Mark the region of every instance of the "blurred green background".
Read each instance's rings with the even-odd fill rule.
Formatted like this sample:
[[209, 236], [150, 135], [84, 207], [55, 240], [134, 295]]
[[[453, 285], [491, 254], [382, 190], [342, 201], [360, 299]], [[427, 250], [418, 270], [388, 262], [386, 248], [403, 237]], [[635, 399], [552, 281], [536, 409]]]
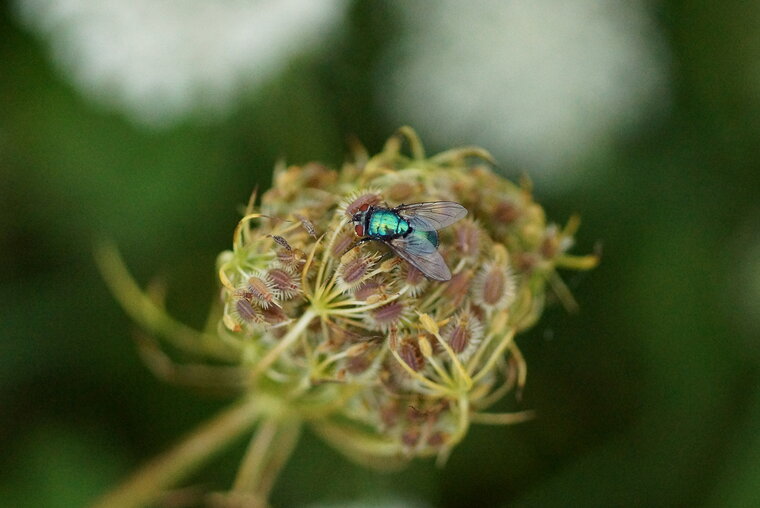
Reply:
[[[576, 316], [552, 306], [534, 329], [518, 339], [530, 367], [523, 404], [505, 402], [502, 408], [535, 408], [538, 419], [515, 427], [474, 427], [443, 470], [420, 460], [401, 473], [381, 474], [352, 465], [313, 436], [304, 437], [273, 492], [273, 505], [404, 503], [435, 506], [562, 506], [572, 503], [584, 506], [760, 506], [760, 57], [760, 4], [731, 0], [723, 2], [667, 1], [645, 4], [665, 51], [666, 101], [633, 127], [608, 130], [606, 143], [584, 145], [583, 153], [555, 171], [581, 175], [551, 186], [554, 177], [541, 166], [503, 164], [506, 176], [517, 177], [524, 171], [536, 180], [536, 198], [559, 223], [577, 210], [584, 220], [574, 252], [587, 254], [600, 241], [605, 248], [601, 266], [590, 273], [565, 275], [582, 309]], [[381, 101], [389, 46], [406, 29], [400, 3], [350, 2], [326, 44], [307, 44], [291, 53], [278, 71], [236, 95], [225, 113], [213, 117], [197, 110], [161, 127], [146, 125], [105, 100], [93, 101], [87, 87], [57, 70], [55, 52], [44, 42], [54, 27], [36, 32], [18, 20], [17, 3], [3, 7], [0, 23], [0, 456], [0, 504], [4, 506], [79, 506], [88, 502], [227, 403], [157, 382], [141, 363], [132, 344], [133, 325], [105, 288], [92, 260], [93, 243], [104, 236], [115, 240], [141, 283], [160, 275], [171, 287], [169, 306], [182, 320], [200, 327], [215, 289], [214, 258], [227, 247], [240, 209], [255, 185], [267, 188], [274, 160], [284, 155], [293, 164], [316, 160], [337, 166], [347, 153], [347, 135], [356, 135], [374, 153], [401, 122]], [[240, 442], [191, 481], [211, 490], [228, 486], [245, 443]], [[430, 152], [483, 139], [477, 135], [440, 142], [430, 128], [418, 128]], [[502, 161], [500, 146], [488, 146]], [[564, 91], [564, 82], [547, 84]]]

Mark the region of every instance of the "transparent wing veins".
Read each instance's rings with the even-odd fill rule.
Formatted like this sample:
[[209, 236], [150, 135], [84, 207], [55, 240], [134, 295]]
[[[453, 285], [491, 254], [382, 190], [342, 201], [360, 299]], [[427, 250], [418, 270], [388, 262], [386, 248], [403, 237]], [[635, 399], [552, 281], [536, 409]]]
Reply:
[[435, 202], [428, 202], [408, 204], [402, 205], [394, 209], [398, 213], [406, 220], [407, 220], [412, 228], [421, 231], [431, 231], [441, 229], [454, 223], [463, 218], [468, 214], [467, 209], [458, 203], [450, 201], [439, 201]]
[[418, 269], [426, 276], [431, 279], [441, 281], [447, 281], [451, 279], [451, 273], [443, 258], [434, 245], [424, 238], [411, 234], [406, 237], [402, 237], [391, 240], [388, 244], [398, 256], [402, 258]]

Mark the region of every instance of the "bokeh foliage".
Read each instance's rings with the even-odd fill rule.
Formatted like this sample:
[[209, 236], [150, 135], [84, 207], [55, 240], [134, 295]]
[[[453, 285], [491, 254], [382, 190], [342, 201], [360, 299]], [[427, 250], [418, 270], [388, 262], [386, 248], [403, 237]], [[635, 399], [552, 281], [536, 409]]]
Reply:
[[[568, 280], [583, 308], [570, 317], [557, 305], [520, 343], [530, 367], [523, 405], [505, 405], [502, 409], [534, 408], [541, 417], [532, 423], [508, 428], [475, 427], [442, 471], [422, 460], [400, 474], [380, 474], [355, 467], [308, 435], [282, 475], [273, 497], [275, 505], [403, 497], [435, 505], [512, 504], [527, 506], [565, 505], [570, 500], [587, 505], [682, 505], [747, 506], [760, 504], [760, 368], [758, 286], [747, 278], [758, 270], [760, 157], [756, 140], [760, 137], [760, 12], [751, 2], [660, 2], [657, 13], [672, 53], [672, 110], [632, 137], [621, 138], [612, 153], [593, 154], [586, 163], [592, 177], [563, 193], [537, 197], [555, 218], [581, 211], [580, 252], [603, 241], [604, 259], [598, 270]], [[211, 126], [194, 121], [165, 132], [146, 132], [84, 101], [52, 69], [39, 42], [17, 28], [5, 9], [0, 18], [0, 415], [0, 499], [13, 506], [74, 506], [86, 503], [134, 467], [167, 446], [225, 402], [158, 383], [140, 363], [132, 345], [133, 326], [111, 298], [93, 266], [92, 244], [104, 235], [116, 241], [141, 282], [158, 273], [171, 287], [169, 307], [184, 320], [199, 326], [215, 288], [213, 259], [227, 244], [239, 210], [254, 185], [267, 186], [275, 159], [342, 161], [346, 133], [356, 134], [374, 153], [393, 130], [370, 97], [374, 77], [369, 71], [394, 30], [393, 13], [384, 3], [355, 2], [341, 39], [331, 54], [307, 53], [293, 61], [285, 73], [251, 97], [229, 121]], [[244, 442], [204, 471], [200, 483], [221, 487], [234, 469]]]

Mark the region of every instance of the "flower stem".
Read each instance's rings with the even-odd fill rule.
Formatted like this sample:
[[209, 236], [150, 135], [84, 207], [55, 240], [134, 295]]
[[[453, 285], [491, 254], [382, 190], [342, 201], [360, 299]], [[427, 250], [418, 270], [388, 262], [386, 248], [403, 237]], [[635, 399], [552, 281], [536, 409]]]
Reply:
[[265, 468], [260, 479], [257, 493], [261, 499], [268, 499], [270, 491], [274, 485], [279, 474], [297, 445], [300, 436], [301, 424], [300, 420], [290, 420], [280, 422], [280, 428], [272, 445], [272, 453], [270, 458], [268, 467]]
[[300, 434], [301, 423], [299, 419], [289, 418], [283, 419], [273, 416], [263, 420], [259, 426], [251, 442], [235, 479], [232, 496], [243, 494], [242, 499], [254, 500], [262, 505], [266, 505], [271, 490], [277, 477], [295, 448]]
[[252, 426], [259, 417], [259, 409], [256, 399], [249, 398], [229, 408], [194, 431], [172, 449], [143, 466], [122, 484], [102, 497], [93, 506], [97, 508], [123, 508], [143, 506], [155, 503], [161, 496], [164, 490], [178, 483], [233, 440]]
[[211, 354], [222, 360], [237, 360], [238, 353], [220, 344], [214, 337], [195, 330], [173, 319], [147, 295], [140, 288], [130, 274], [116, 247], [108, 243], [97, 245], [94, 253], [96, 262], [106, 283], [115, 297], [130, 316], [147, 330], [154, 334], [165, 338], [172, 346], [185, 352], [200, 356]]
[[252, 438], [245, 456], [238, 470], [233, 486], [233, 490], [245, 492], [255, 492], [257, 484], [265, 467], [267, 457], [272, 449], [271, 444], [277, 432], [277, 422], [272, 418], [267, 418], [259, 424], [255, 434]]

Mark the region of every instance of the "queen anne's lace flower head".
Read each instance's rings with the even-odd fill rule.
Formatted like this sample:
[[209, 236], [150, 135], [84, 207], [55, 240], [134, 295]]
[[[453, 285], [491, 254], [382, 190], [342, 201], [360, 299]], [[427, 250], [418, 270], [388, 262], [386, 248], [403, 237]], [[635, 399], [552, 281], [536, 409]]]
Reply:
[[[398, 465], [414, 457], [436, 455], [443, 460], [464, 437], [471, 423], [515, 423], [529, 418], [531, 412], [493, 413], [486, 409], [526, 383], [526, 367], [514, 336], [534, 324], [544, 308], [548, 288], [570, 309], [576, 304], [556, 272], [556, 268], [587, 269], [596, 265], [596, 256], [575, 257], [566, 253], [579, 222], [573, 217], [563, 229], [546, 222], [543, 209], [533, 201], [528, 182], [515, 185], [491, 170], [489, 153], [477, 148], [452, 149], [427, 159], [412, 129], [403, 128], [371, 159], [361, 152], [338, 171], [316, 163], [276, 167], [272, 187], [258, 198], [255, 193], [234, 232], [232, 248], [219, 254], [217, 265], [222, 295], [205, 332], [195, 332], [170, 318], [154, 295], [141, 293], [111, 250], [98, 255], [107, 280], [127, 310], [163, 343], [146, 339], [139, 343], [149, 366], [163, 379], [212, 391], [234, 390], [242, 399], [158, 463], [133, 480], [103, 500], [104, 507], [138, 499], [146, 503], [156, 499], [156, 488], [169, 484], [211, 452], [213, 446], [261, 421], [232, 489], [242, 503], [262, 502], [296, 438], [300, 422], [307, 422], [330, 443], [357, 462], [378, 467]], [[452, 274], [449, 281], [430, 280], [379, 241], [357, 244], [352, 216], [365, 206], [388, 207], [430, 201], [454, 201], [467, 209], [468, 217], [440, 230], [438, 251]], [[413, 153], [408, 157], [399, 151], [406, 137]]]
[[[487, 153], [475, 148], [455, 149], [427, 159], [413, 131], [402, 128], [381, 153], [365, 161], [346, 163], [339, 171], [317, 164], [276, 168], [271, 189], [262, 195], [260, 204], [251, 206], [236, 230], [232, 250], [220, 254], [219, 271], [223, 287], [224, 325], [219, 332], [225, 342], [239, 346], [252, 373], [251, 389], [286, 401], [295, 408], [325, 408], [313, 422], [316, 429], [352, 456], [370, 460], [444, 454], [463, 438], [470, 422], [479, 420], [487, 407], [524, 381], [524, 364], [513, 337], [534, 323], [543, 310], [547, 280], [561, 285], [555, 268], [579, 263], [564, 251], [571, 243], [575, 220], [564, 230], [547, 224], [542, 208], [534, 202], [528, 185], [517, 186], [492, 171]], [[455, 201], [468, 209], [468, 218], [440, 231], [439, 251], [454, 275], [448, 283], [429, 280], [379, 241], [356, 246], [350, 217], [364, 205], [395, 207], [406, 202]], [[411, 158], [399, 152], [405, 134], [411, 142], [413, 154]], [[266, 321], [266, 312], [277, 308], [278, 321]]]

